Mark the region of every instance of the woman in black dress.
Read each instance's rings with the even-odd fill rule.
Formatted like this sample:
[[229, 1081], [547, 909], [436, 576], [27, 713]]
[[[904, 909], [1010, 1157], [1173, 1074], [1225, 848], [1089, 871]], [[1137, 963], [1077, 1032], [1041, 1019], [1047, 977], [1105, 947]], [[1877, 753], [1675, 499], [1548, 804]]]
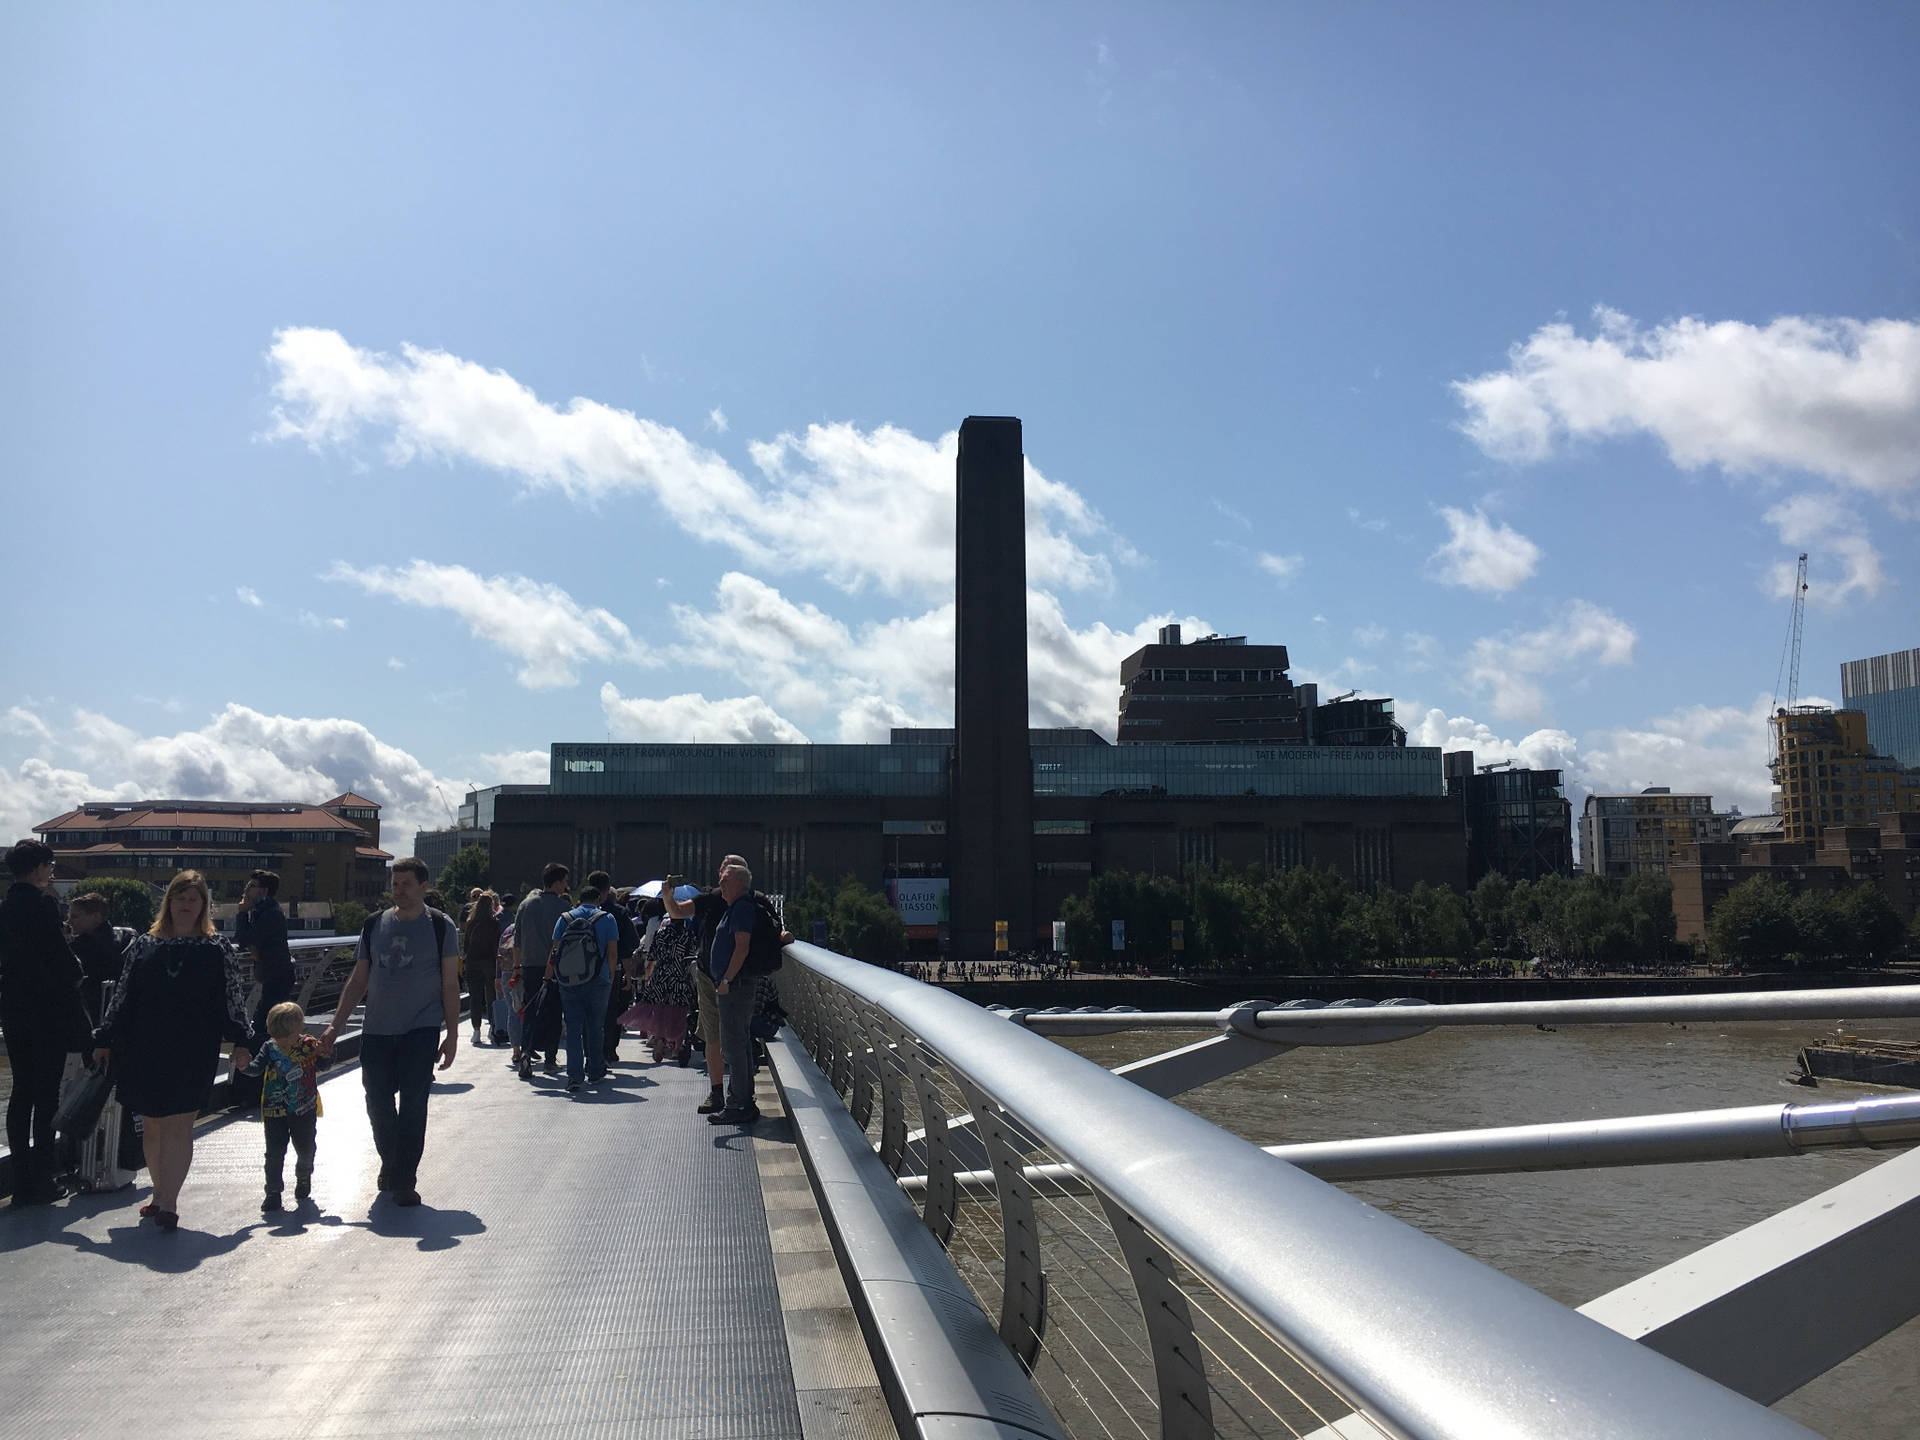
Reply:
[[193, 1125], [208, 1102], [219, 1065], [222, 1038], [233, 1041], [236, 1070], [249, 1063], [256, 1039], [246, 1007], [246, 987], [232, 943], [213, 931], [207, 882], [191, 869], [172, 878], [152, 928], [129, 946], [119, 985], [95, 1035], [95, 1060], [111, 1063], [121, 1104], [142, 1118], [145, 1156], [152, 1183], [152, 1199], [141, 1211], [165, 1231], [178, 1226], [177, 1200], [192, 1161]]

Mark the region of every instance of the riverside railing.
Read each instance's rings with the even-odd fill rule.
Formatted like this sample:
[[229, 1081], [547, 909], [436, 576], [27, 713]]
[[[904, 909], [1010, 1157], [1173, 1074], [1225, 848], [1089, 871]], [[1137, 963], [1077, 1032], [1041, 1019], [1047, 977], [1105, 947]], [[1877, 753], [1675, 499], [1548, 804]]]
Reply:
[[[1811, 1433], [1654, 1349], [1569, 1309], [1094, 1063], [1024, 1028], [941, 989], [798, 943], [780, 974], [783, 999], [800, 1039], [893, 1175], [922, 1175], [922, 1215], [1069, 1433], [1177, 1437], [1327, 1433], [1430, 1440], [1512, 1436], [1598, 1437], [1803, 1436]], [[958, 1183], [964, 1166], [992, 1174], [991, 1194]], [[1416, 1034], [1435, 1017], [1392, 1014], [1392, 1030]], [[1049, 1166], [1072, 1173], [1071, 1187], [1050, 1179]], [[1101, 1016], [1112, 1029], [1146, 1017]], [[918, 1108], [919, 1132], [908, 1132], [908, 1105]]]

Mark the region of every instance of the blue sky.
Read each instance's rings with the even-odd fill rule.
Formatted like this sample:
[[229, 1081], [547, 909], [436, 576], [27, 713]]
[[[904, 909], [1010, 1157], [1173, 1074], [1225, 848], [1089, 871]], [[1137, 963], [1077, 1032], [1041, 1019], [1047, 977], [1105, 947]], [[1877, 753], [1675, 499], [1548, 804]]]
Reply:
[[1296, 678], [1396, 697], [1414, 739], [1565, 767], [1574, 790], [1670, 784], [1765, 808], [1763, 726], [1787, 620], [1778, 567], [1813, 554], [1801, 694], [1837, 699], [1839, 661], [1920, 643], [1920, 103], [1910, 79], [1920, 14], [1909, 7], [1609, 7], [1585, 18], [1539, 7], [795, 6], [106, 7], [77, 4], [0, 15], [0, 421], [19, 599], [43, 602], [7, 630], [0, 826], [14, 834], [81, 798], [165, 794], [314, 799], [350, 784], [388, 802], [400, 827], [432, 820], [464, 784], [539, 777], [552, 739], [881, 739], [890, 722], [944, 723], [950, 706], [951, 434], [965, 414], [1019, 414], [1027, 425], [1035, 720], [1112, 727], [1118, 660], [1166, 618], [1292, 647]]

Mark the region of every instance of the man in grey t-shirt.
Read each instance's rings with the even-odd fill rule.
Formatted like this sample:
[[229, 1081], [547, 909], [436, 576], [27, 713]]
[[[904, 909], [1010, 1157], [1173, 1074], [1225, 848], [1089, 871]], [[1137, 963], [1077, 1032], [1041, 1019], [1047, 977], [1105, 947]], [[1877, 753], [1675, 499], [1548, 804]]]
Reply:
[[542, 873], [542, 888], [524, 898], [515, 915], [515, 943], [520, 957], [521, 1001], [524, 1011], [522, 1050], [514, 1057], [521, 1078], [531, 1079], [535, 1054], [545, 1049], [547, 1071], [557, 1070], [558, 1029], [540, 1027], [534, 1006], [552, 954], [552, 939], [559, 921], [572, 904], [568, 894], [569, 869], [556, 861], [547, 865]]
[[361, 1040], [360, 1061], [368, 1111], [381, 1164], [379, 1189], [392, 1192], [396, 1205], [418, 1205], [417, 1170], [424, 1148], [428, 1102], [436, 1045], [442, 1071], [450, 1067], [457, 1053], [460, 1018], [458, 929], [451, 918], [423, 903], [429, 871], [423, 861], [410, 857], [396, 862], [392, 873], [393, 907], [378, 913], [363, 932], [355, 966], [320, 1042], [326, 1054], [365, 994], [368, 1009]]

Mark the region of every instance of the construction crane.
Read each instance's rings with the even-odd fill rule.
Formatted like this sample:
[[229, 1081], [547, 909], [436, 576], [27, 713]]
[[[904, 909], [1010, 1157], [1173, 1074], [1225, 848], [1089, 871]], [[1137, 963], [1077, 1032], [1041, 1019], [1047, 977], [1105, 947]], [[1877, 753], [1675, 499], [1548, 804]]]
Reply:
[[[1770, 706], [1769, 767], [1776, 785], [1780, 778], [1779, 729], [1773, 718], [1786, 709], [1792, 707], [1797, 697], [1806, 598], [1808, 558], [1807, 553], [1800, 553], [1792, 593], [1788, 630], [1776, 679], [1773, 701]], [[1785, 704], [1781, 703], [1783, 679], [1785, 686]]]

